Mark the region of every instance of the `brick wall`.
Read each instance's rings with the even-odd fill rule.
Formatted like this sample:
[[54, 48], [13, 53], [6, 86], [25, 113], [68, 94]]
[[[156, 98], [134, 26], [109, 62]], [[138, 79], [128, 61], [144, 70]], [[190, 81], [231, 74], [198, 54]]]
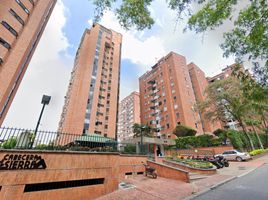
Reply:
[[169, 166], [164, 164], [158, 163], [151, 161], [147, 161], [148, 164], [152, 167], [156, 169], [158, 176], [162, 177], [167, 178], [178, 180], [180, 180], [185, 182], [189, 182], [189, 173], [187, 171], [180, 169]]
[[[12, 200], [16, 199], [25, 200], [45, 200], [49, 199], [66, 200], [75, 200], [93, 199], [111, 192], [117, 190], [120, 178], [124, 177], [125, 172], [128, 172], [132, 170], [137, 171], [144, 170], [141, 165], [141, 161], [146, 161], [146, 157], [136, 156], [121, 156], [117, 153], [100, 153], [78, 152], [71, 152], [35, 151], [0, 151], [0, 168], [6, 165], [1, 163], [3, 158], [8, 158], [12, 155], [21, 155], [20, 159], [16, 159], [21, 161], [24, 154], [24, 159], [28, 156], [35, 155], [40, 156], [46, 162], [46, 169], [36, 169], [0, 170], [0, 186], [2, 186], [0, 193], [0, 200]], [[25, 186], [27, 184], [34, 184], [52, 182], [84, 180], [85, 179], [99, 179], [104, 178], [103, 184], [96, 184], [79, 187], [74, 187], [32, 192], [24, 192]]]

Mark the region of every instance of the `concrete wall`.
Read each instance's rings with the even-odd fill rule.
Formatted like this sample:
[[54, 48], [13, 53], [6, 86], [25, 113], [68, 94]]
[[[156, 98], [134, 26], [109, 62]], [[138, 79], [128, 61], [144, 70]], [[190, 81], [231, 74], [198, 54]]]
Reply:
[[[49, 199], [62, 200], [70, 200], [77, 199], [75, 200], [93, 199], [116, 190], [118, 188], [119, 178], [124, 176], [125, 172], [133, 169], [141, 170], [140, 165], [141, 161], [145, 161], [147, 157], [121, 156], [116, 153], [100, 153], [78, 152], [62, 152], [42, 151], [38, 152], [34, 151], [0, 151], [0, 162], [7, 154], [28, 155], [37, 155], [42, 157], [47, 165], [46, 169], [16, 170], [0, 170], [0, 186], [2, 186], [0, 193], [0, 200], [13, 200], [17, 199], [24, 200], [45, 200]], [[104, 184], [77, 187], [33, 192], [24, 192], [25, 184], [65, 181], [88, 179], [95, 179], [98, 178], [104, 178]], [[139, 166], [136, 169], [135, 166]]]
[[180, 169], [169, 166], [164, 164], [158, 163], [151, 161], [147, 161], [148, 164], [152, 167], [156, 169], [157, 173], [158, 176], [171, 179], [180, 180], [188, 183], [189, 181], [189, 173], [187, 171]]

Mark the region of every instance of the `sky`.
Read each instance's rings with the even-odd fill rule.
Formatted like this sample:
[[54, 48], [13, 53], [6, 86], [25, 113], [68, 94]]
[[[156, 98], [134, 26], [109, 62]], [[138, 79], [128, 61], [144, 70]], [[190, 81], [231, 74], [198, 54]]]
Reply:
[[[57, 130], [68, 85], [76, 51], [80, 42], [81, 37], [85, 29], [91, 27], [94, 14], [94, 7], [90, 0], [58, 0], [44, 32], [27, 70], [4, 122], [2, 126], [11, 127], [34, 129], [36, 125], [42, 106], [41, 99], [43, 94], [52, 96], [50, 104], [45, 109], [39, 129], [53, 131]], [[183, 30], [186, 24], [184, 20], [177, 22], [176, 13], [167, 8], [166, 0], [155, 0], [150, 7], [150, 11], [155, 21], [153, 29], [140, 31], [132, 30], [126, 31], [119, 25], [113, 12], [111, 11], [106, 12], [100, 23], [101, 24], [123, 34], [121, 68], [120, 99], [139, 89], [138, 78], [147, 71], [161, 58], [173, 51], [186, 57], [188, 63], [193, 62], [197, 65], [209, 76], [215, 75], [228, 65], [233, 64], [234, 58], [223, 58], [223, 52], [218, 45], [223, 41], [221, 36], [225, 27], [218, 30], [199, 35], [189, 31], [183, 34]]]

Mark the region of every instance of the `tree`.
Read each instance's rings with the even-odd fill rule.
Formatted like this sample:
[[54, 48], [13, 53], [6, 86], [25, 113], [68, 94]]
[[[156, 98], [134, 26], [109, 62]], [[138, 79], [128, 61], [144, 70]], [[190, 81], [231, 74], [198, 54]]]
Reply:
[[140, 136], [152, 137], [154, 130], [154, 128], [150, 127], [150, 126], [136, 123], [132, 126], [134, 135], [133, 137], [142, 137]]
[[215, 129], [217, 130], [213, 131], [213, 134], [218, 137], [219, 137], [220, 140], [224, 142], [225, 145], [227, 142], [227, 131], [222, 129]]
[[[233, 29], [229, 32], [223, 33], [224, 41], [221, 47], [224, 51], [224, 56], [228, 57], [233, 55], [240, 61], [246, 58], [254, 63], [254, 71], [260, 82], [264, 85], [268, 86], [268, 51], [267, 53], [268, 45], [268, 0], [203, 0], [166, 0], [167, 3], [170, 9], [176, 11], [179, 19], [184, 16], [188, 18], [188, 24], [186, 29], [195, 31], [197, 33], [203, 33], [209, 30], [214, 30], [228, 20], [233, 25]], [[100, 20], [106, 10], [112, 9], [114, 4], [119, 5], [114, 11], [121, 25], [126, 29], [133, 27], [138, 30], [142, 30], [146, 28], [151, 28], [154, 23], [154, 21], [150, 15], [149, 7], [154, 0], [124, 0], [120, 1], [114, 0], [92, 0], [96, 7], [95, 17], [95, 21]], [[198, 4], [199, 10], [195, 11], [192, 10], [194, 4]], [[234, 11], [239, 10], [238, 14]]]
[[263, 148], [264, 150], [264, 147], [258, 133], [257, 132], [255, 128], [255, 126], [256, 126], [260, 123], [258, 121], [251, 119], [246, 119], [245, 121], [246, 125], [250, 126], [251, 128], [252, 126], [253, 131], [255, 134], [258, 140], [259, 144], [262, 150]]
[[[257, 80], [253, 79], [251, 75], [247, 72], [242, 71], [238, 66], [233, 72], [232, 74], [241, 82], [242, 88], [242, 93], [244, 98], [247, 99], [248, 103], [248, 113], [246, 117], [246, 123], [253, 128], [253, 129], [256, 134], [255, 126], [256, 126], [261, 129], [262, 129], [268, 134], [267, 130], [268, 126], [268, 121], [267, 123], [268, 117], [268, 87], [264, 86], [256, 81]], [[259, 141], [261, 144], [261, 141], [259, 137], [259, 135], [257, 135]], [[262, 147], [262, 144], [259, 145]]]
[[205, 93], [206, 98], [204, 102], [199, 102], [198, 107], [201, 113], [203, 113], [206, 118], [212, 121], [216, 120], [220, 120], [226, 123], [227, 122], [232, 119], [235, 121], [237, 121], [242, 128], [248, 139], [253, 150], [255, 149], [252, 140], [249, 136], [247, 132], [245, 123], [244, 118], [247, 114], [248, 110], [248, 99], [244, 98], [242, 90], [242, 85], [238, 79], [234, 77], [229, 77], [228, 79], [220, 80], [215, 82], [211, 84], [206, 88]]
[[174, 134], [178, 137], [194, 136], [196, 136], [194, 135], [198, 132], [194, 129], [193, 129], [190, 127], [182, 125], [177, 125], [175, 129], [173, 130], [173, 134]]

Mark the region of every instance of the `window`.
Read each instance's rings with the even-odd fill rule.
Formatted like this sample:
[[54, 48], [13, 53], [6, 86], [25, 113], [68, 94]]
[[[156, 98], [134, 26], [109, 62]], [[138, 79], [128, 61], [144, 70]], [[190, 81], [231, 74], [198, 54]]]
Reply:
[[108, 120], [110, 118], [107, 116], [106, 115], [105, 120]]
[[2, 21], [1, 24], [8, 30], [16, 37], [18, 37], [18, 34], [16, 30], [9, 25], [6, 21]]
[[178, 119], [180, 115], [179, 113], [176, 113], [176, 118]]
[[1, 57], [0, 60], [0, 66], [3, 62], [3, 59]]
[[105, 129], [108, 129], [108, 125], [105, 125]]
[[104, 105], [99, 103], [98, 104], [97, 106], [100, 107], [104, 107]]
[[29, 16], [30, 12], [26, 7], [20, 0], [16, 0], [16, 1], [25, 12], [26, 12]]
[[32, 5], [34, 6], [34, 1], [33, 0], [29, 0]]
[[0, 37], [0, 44], [2, 45], [9, 50], [10, 48], [11, 50], [11, 45], [3, 39]]
[[169, 127], [169, 123], [166, 124], [167, 129], [169, 129], [170, 125]]
[[22, 18], [12, 9], [10, 9], [9, 12], [17, 19], [20, 24], [24, 26], [25, 23], [24, 22]]

